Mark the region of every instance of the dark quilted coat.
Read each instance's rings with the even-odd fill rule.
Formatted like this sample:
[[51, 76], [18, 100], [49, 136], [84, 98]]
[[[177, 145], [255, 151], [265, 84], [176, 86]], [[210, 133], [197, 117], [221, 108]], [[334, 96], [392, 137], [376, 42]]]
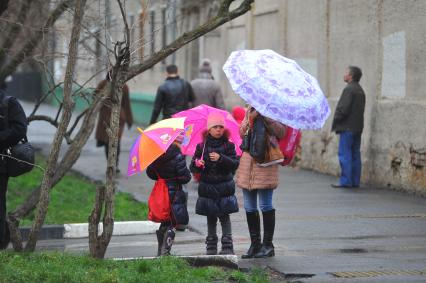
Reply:
[[[5, 111], [6, 97], [6, 93], [0, 89], [0, 154], [9, 147], [15, 145], [22, 139], [26, 136], [27, 126], [27, 119], [24, 111], [22, 107], [17, 100], [13, 97], [9, 97], [8, 104], [8, 109], [7, 113], [8, 117], [8, 121], [5, 121]], [[0, 174], [4, 174], [6, 171], [5, 164], [5, 160], [0, 156]]]
[[[196, 150], [190, 165], [191, 172], [196, 173], [201, 173], [198, 189], [198, 197], [196, 205], [196, 213], [200, 215], [211, 216], [220, 216], [233, 213], [238, 212], [238, 205], [235, 193], [234, 173], [240, 163], [237, 158], [234, 144], [228, 140], [226, 136], [216, 139], [207, 134], [205, 141], [205, 146], [203, 158], [205, 162], [205, 168], [202, 169], [195, 166], [195, 159], [200, 159], [203, 151], [204, 142], [197, 145]], [[216, 162], [210, 161], [209, 154], [216, 151], [220, 155], [220, 159]]]
[[163, 155], [162, 155], [150, 165], [147, 167], [147, 174], [151, 179], [156, 180], [158, 179], [158, 175], [166, 180], [169, 192], [169, 196], [172, 203], [172, 222], [174, 225], [179, 224], [185, 225], [189, 223], [189, 218], [186, 205], [186, 196], [182, 189], [182, 184], [188, 183], [191, 179], [191, 174], [187, 167], [185, 158], [182, 154], [179, 147], [173, 143]]

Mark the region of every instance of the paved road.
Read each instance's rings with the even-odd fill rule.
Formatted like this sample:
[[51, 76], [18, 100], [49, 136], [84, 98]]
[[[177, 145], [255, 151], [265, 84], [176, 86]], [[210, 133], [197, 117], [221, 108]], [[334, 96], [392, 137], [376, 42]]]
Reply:
[[[356, 189], [334, 189], [329, 186], [336, 178], [326, 175], [304, 170], [295, 171], [290, 168], [280, 168], [280, 185], [274, 195], [274, 205], [277, 211], [277, 219], [275, 239], [276, 254], [274, 258], [259, 260], [239, 260], [240, 267], [267, 266], [291, 278], [309, 282], [426, 282], [426, 199], [391, 191], [377, 189], [366, 186]], [[177, 233], [173, 253], [177, 255], [198, 255], [204, 253], [204, 241], [206, 230], [206, 218], [193, 214], [197, 195], [195, 184], [189, 184], [190, 231]], [[137, 135], [136, 129], [124, 131], [120, 164], [120, 168], [123, 173], [118, 180], [119, 190], [131, 193], [139, 200], [146, 201], [153, 183], [145, 174], [129, 177], [125, 176], [127, 158], [130, 145]], [[114, 236], [107, 252], [107, 257], [128, 257], [153, 256], [156, 251], [155, 235]], [[103, 150], [96, 147], [93, 137], [85, 147], [79, 160], [73, 168], [94, 179], [103, 180], [105, 159]], [[231, 215], [236, 254], [240, 255], [248, 248], [249, 242], [241, 193], [238, 189], [237, 194], [241, 212]], [[76, 252], [88, 252], [87, 238], [86, 239], [39, 241], [39, 249], [60, 249]], [[53, 130], [43, 122], [31, 123], [28, 138], [46, 152], [48, 150]], [[42, 107], [41, 111], [47, 114], [53, 112], [51, 107]], [[29, 113], [31, 105], [24, 103], [25, 110]]]

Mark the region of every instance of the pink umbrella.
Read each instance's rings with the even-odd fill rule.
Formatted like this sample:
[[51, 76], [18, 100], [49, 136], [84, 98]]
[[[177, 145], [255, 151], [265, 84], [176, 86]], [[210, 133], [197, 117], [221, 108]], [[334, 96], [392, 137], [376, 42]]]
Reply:
[[186, 117], [185, 124], [185, 135], [184, 139], [182, 143], [182, 153], [188, 155], [193, 155], [195, 152], [197, 144], [202, 142], [202, 135], [203, 131], [207, 129], [207, 119], [209, 115], [213, 113], [217, 113], [224, 116], [225, 122], [225, 127], [230, 133], [230, 141], [234, 143], [237, 154], [241, 155], [242, 152], [240, 148], [241, 142], [241, 138], [239, 132], [239, 125], [232, 116], [229, 112], [203, 104], [196, 107], [174, 114], [172, 117], [178, 118], [179, 117]]

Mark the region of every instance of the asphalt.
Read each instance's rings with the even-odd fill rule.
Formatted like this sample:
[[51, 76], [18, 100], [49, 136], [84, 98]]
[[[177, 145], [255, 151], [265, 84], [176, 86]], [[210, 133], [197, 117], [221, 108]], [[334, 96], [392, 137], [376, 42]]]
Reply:
[[[291, 168], [281, 167], [280, 172], [280, 184], [274, 193], [273, 203], [276, 209], [275, 257], [266, 259], [238, 260], [239, 268], [266, 267], [279, 274], [279, 278], [309, 282], [426, 282], [426, 198], [375, 188], [365, 185], [355, 189], [333, 189], [330, 184], [336, 182], [336, 177], [326, 175], [306, 170], [295, 170]], [[188, 209], [190, 214], [189, 230], [177, 233], [172, 251], [173, 255], [184, 256], [204, 255], [205, 250], [206, 218], [195, 214], [194, 210], [197, 196], [196, 184], [192, 183], [187, 186], [189, 193]], [[153, 183], [144, 173], [130, 177], [126, 176], [128, 150], [138, 134], [135, 127], [125, 130], [122, 141], [119, 167], [121, 171], [117, 183], [119, 191], [131, 193], [137, 200], [146, 202]], [[151, 257], [156, 254], [156, 236], [152, 234], [113, 237], [106, 254], [106, 258], [124, 258]], [[97, 148], [93, 136], [84, 148], [80, 158], [73, 168], [94, 180], [105, 180], [105, 156], [102, 148]], [[241, 190], [237, 189], [240, 212], [231, 215], [235, 253], [239, 256], [247, 250], [250, 242], [246, 223]], [[79, 253], [88, 253], [88, 238], [80, 239], [56, 239], [39, 241], [37, 247], [41, 250], [61, 250]], [[55, 130], [45, 122], [32, 122], [29, 128], [28, 138], [38, 148], [47, 153]], [[53, 115], [55, 108], [47, 106], [42, 106], [39, 113]], [[30, 103], [22, 103], [28, 114], [32, 108]]]

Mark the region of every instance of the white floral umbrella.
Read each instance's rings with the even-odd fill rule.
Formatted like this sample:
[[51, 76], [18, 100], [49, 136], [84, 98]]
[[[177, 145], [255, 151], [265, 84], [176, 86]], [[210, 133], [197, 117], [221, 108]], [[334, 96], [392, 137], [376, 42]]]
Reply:
[[301, 68], [295, 61], [282, 56], [271, 50], [241, 50], [232, 52], [223, 67], [223, 69], [230, 83], [232, 88], [239, 96], [263, 115], [277, 121], [297, 129], [318, 129], [322, 128], [330, 113], [330, 109], [327, 100], [322, 91], [316, 79]]

